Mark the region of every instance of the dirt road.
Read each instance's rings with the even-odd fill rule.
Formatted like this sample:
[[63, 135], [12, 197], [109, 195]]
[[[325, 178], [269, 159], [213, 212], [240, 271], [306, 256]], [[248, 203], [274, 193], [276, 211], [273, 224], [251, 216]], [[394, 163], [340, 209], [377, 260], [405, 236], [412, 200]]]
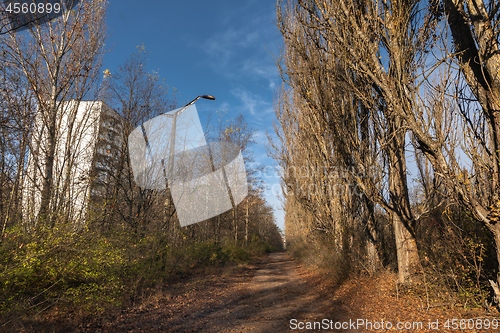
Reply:
[[285, 332], [290, 331], [290, 319], [304, 320], [328, 318], [331, 308], [324, 308], [327, 295], [323, 295], [313, 288], [316, 286], [309, 285], [298, 273], [297, 264], [285, 253], [273, 253], [260, 266], [255, 275], [248, 283], [242, 296], [218, 311], [208, 311], [208, 316], [211, 320], [206, 327], [208, 331], [221, 332]]
[[254, 266], [236, 274], [227, 274], [223, 276], [210, 276], [200, 280], [186, 281], [180, 294], [174, 291], [154, 297], [146, 304], [126, 311], [111, 320], [88, 328], [95, 332], [291, 332], [292, 319], [303, 321], [321, 320], [325, 318], [335, 320], [345, 316], [346, 312], [341, 303], [335, 300], [327, 291], [320, 288], [313, 282], [301, 275], [297, 263], [285, 253], [273, 253]]

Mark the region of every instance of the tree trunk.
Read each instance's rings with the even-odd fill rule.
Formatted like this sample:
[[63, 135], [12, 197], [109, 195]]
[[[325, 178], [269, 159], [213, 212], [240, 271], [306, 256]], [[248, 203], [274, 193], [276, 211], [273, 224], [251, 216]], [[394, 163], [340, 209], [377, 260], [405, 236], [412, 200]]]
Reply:
[[234, 240], [236, 246], [238, 243], [238, 233], [237, 216], [237, 209], [233, 204], [233, 215], [234, 233]]
[[47, 136], [48, 134], [47, 142], [44, 142], [43, 134], [42, 139], [39, 144], [41, 145], [46, 144], [47, 148], [46, 152], [42, 158], [43, 167], [41, 196], [40, 207], [38, 215], [38, 221], [47, 223], [51, 219], [49, 215], [50, 211], [50, 207], [53, 191], [53, 173], [55, 159], [56, 143], [56, 134], [57, 115], [56, 104], [54, 100], [52, 107], [50, 109], [49, 122], [47, 125]]
[[389, 168], [389, 181], [390, 203], [391, 210], [389, 211], [394, 229], [398, 266], [398, 279], [400, 283], [411, 282], [412, 276], [417, 272], [420, 265], [416, 241], [413, 228], [413, 220], [408, 192], [406, 172], [405, 143], [405, 131], [401, 130], [403, 123], [399, 117], [394, 117], [388, 121], [392, 131], [392, 137], [390, 141], [390, 146], [388, 150]]
[[419, 257], [418, 254], [417, 245], [415, 239], [406, 227], [405, 224], [397, 214], [392, 213], [392, 221], [394, 229], [398, 267], [398, 281], [401, 283], [410, 282], [413, 275], [418, 272]]
[[379, 238], [375, 222], [374, 205], [369, 199], [366, 195], [363, 195], [364, 199], [363, 201], [366, 211], [364, 218], [366, 221], [365, 227], [367, 239], [367, 262], [368, 268], [370, 273], [374, 273], [381, 267], [383, 267], [382, 252], [380, 245]]
[[245, 246], [248, 246], [248, 233], [249, 215], [249, 203], [247, 199], [246, 206], [245, 223]]
[[[488, 229], [493, 233], [495, 244], [498, 265], [500, 266], [500, 223], [497, 222], [496, 224], [489, 224]], [[490, 280], [489, 281], [491, 286], [493, 290], [494, 295], [493, 299], [497, 306], [500, 306], [500, 267], [499, 269], [496, 281]]]

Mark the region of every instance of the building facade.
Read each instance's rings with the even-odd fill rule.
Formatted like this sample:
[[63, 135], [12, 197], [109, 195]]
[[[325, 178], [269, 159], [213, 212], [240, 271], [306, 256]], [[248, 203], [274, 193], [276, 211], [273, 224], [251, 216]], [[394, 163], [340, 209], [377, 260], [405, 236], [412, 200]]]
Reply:
[[[123, 145], [123, 121], [119, 114], [101, 101], [69, 101], [61, 103], [56, 114], [55, 143], [56, 148], [52, 176], [53, 183], [50, 201], [50, 211], [71, 220], [77, 228], [84, 226], [89, 214], [89, 202], [98, 202], [106, 199], [110, 192], [109, 187], [113, 184]], [[32, 225], [36, 223], [40, 210], [47, 155], [48, 126], [46, 120], [47, 116], [39, 112], [35, 119], [27, 166], [24, 176], [23, 187], [23, 211], [24, 219]]]

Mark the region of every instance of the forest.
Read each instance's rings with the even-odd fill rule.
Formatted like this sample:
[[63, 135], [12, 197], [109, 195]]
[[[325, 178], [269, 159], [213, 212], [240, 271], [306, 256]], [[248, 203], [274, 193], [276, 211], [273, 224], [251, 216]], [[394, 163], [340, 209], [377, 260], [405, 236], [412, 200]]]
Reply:
[[424, 285], [427, 305], [434, 300], [446, 304], [463, 303], [488, 308], [499, 304], [500, 294], [498, 274], [500, 257], [500, 182], [500, 52], [500, 2], [484, 0], [366, 0], [346, 1], [284, 0], [277, 3], [277, 22], [285, 44], [279, 65], [284, 84], [276, 103], [278, 140], [273, 141], [273, 152], [283, 171], [282, 183], [285, 189], [286, 235], [288, 249], [296, 256], [329, 268], [341, 280], [357, 274], [372, 274], [385, 268], [397, 272], [399, 285]]
[[[227, 142], [240, 149], [247, 168], [248, 197], [224, 214], [181, 228], [170, 187], [148, 190], [137, 185], [131, 165], [128, 135], [150, 119], [177, 108], [177, 92], [157, 72], [148, 70], [148, 50], [141, 44], [117, 70], [105, 69], [107, 0], [83, 0], [57, 18], [0, 32], [0, 329], [34, 327], [48, 318], [95, 318], [104, 313], [132, 307], [175, 282], [210, 273], [223, 274], [265, 258], [261, 277], [267, 283], [252, 286], [271, 308], [277, 301], [299, 303], [300, 293], [290, 286], [308, 285], [306, 267], [317, 269], [321, 282], [334, 281], [335, 286], [364, 277], [394, 276], [396, 298], [406, 293], [421, 300], [420, 309], [461, 307], [492, 311], [500, 308], [500, 2], [491, 0], [277, 0], [275, 20], [283, 46], [276, 60], [281, 83], [274, 100], [275, 123], [268, 135], [269, 153], [279, 165], [285, 223], [284, 233], [276, 226], [273, 208], [266, 200], [267, 185], [252, 150], [256, 136], [243, 115], [211, 114], [205, 135], [209, 141]], [[91, 156], [83, 164], [81, 147], [88, 147], [88, 128], [99, 128], [101, 120], [111, 124], [106, 135], [98, 138]], [[94, 113], [79, 114], [79, 106], [92, 102], [107, 110], [107, 119], [96, 119]], [[258, 269], [248, 269], [233, 276], [247, 284]], [[250, 296], [227, 301], [245, 310]], [[220, 287], [238, 296], [241, 287], [228, 284]], [[272, 257], [265, 254], [283, 250], [284, 239], [287, 252]], [[262, 315], [260, 304], [253, 305], [253, 315]], [[322, 288], [311, 288], [312, 294], [324, 296]], [[95, 167], [85, 170], [87, 162]]]
[[[248, 195], [237, 208], [202, 222], [184, 227], [179, 224], [169, 189], [153, 190], [138, 187], [134, 180], [129, 157], [128, 137], [132, 130], [153, 117], [174, 109], [177, 105], [175, 91], [155, 72], [146, 70], [148, 53], [142, 45], [112, 74], [102, 66], [106, 36], [105, 17], [107, 2], [102, 0], [88, 0], [81, 3], [54, 20], [23, 27], [23, 31], [9, 30], [0, 35], [0, 99], [1, 103], [0, 132], [0, 331], [28, 327], [49, 316], [80, 318], [133, 304], [136, 300], [154, 293], [167, 283], [251, 261], [265, 253], [282, 249], [282, 235], [274, 221], [273, 211], [263, 198], [262, 183], [256, 170], [247, 170]], [[239, 147], [247, 164], [253, 160], [250, 148], [253, 143], [252, 131], [242, 116], [220, 117], [213, 114], [207, 135], [213, 141], [229, 142]], [[97, 128], [99, 121], [107, 122], [109, 137], [101, 138], [94, 148], [102, 153], [86, 155], [89, 128]], [[112, 109], [97, 119], [92, 112], [78, 113], [78, 106], [91, 101], [100, 101]], [[96, 167], [85, 170], [84, 165], [91, 163]]]

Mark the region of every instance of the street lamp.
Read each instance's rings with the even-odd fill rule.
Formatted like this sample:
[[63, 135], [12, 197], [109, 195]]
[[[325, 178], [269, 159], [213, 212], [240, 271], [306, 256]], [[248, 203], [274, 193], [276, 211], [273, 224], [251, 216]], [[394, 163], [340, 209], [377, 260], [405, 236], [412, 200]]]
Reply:
[[[176, 126], [177, 120], [177, 116], [201, 98], [211, 100], [215, 100], [215, 97], [211, 95], [199, 95], [176, 112], [172, 114], [164, 114], [166, 117], [173, 118], [172, 125], [172, 129], [170, 141], [169, 162], [169, 171], [167, 175], [172, 176], [173, 172], [173, 168], [175, 149]], [[162, 162], [164, 172], [164, 176], [167, 183], [168, 184], [167, 176], [164, 164], [164, 159]]]
[[[199, 99], [216, 100], [212, 95], [200, 95], [185, 105], [168, 113], [164, 113], [146, 122], [132, 131], [129, 136], [130, 158], [136, 182], [141, 188], [159, 190], [166, 190], [165, 208], [168, 215], [172, 216], [178, 208], [179, 221], [182, 227], [213, 217], [233, 208], [233, 218], [236, 228], [237, 212], [236, 205], [246, 197], [248, 192], [244, 163], [240, 148], [236, 143], [224, 142], [206, 143], [206, 139], [195, 107], [185, 111]], [[183, 142], [177, 142], [177, 132], [181, 134], [179, 139]], [[182, 112], [187, 113], [179, 117]], [[177, 131], [177, 123], [180, 123]], [[173, 206], [174, 201], [177, 207]]]
[[[215, 100], [215, 97], [211, 95], [200, 95], [185, 105], [179, 110], [176, 112], [172, 114], [163, 114], [166, 116], [170, 118], [174, 118], [174, 126], [177, 115], [184, 111], [187, 108], [192, 105], [201, 98], [211, 100]], [[175, 130], [175, 125], [174, 127], [174, 132]]]

